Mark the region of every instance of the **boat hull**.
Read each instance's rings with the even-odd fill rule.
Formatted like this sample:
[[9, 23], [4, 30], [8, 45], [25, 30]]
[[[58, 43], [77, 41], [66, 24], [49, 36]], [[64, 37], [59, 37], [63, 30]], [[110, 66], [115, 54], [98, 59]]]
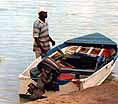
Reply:
[[87, 78], [85, 79], [83, 79], [79, 82], [81, 82], [80, 87], [81, 90], [84, 89], [91, 87], [93, 87], [99, 85], [104, 82], [107, 77], [109, 76], [113, 69], [115, 65], [115, 63], [113, 61], [112, 59], [112, 61], [108, 63], [108, 64], [104, 66], [99, 70], [97, 71], [93, 74]]
[[[60, 86], [60, 91], [57, 91], [57, 93], [53, 92], [55, 93], [46, 92], [45, 96], [46, 94], [46, 96], [52, 94], [64, 94], [74, 91], [82, 90], [87, 88], [97, 86], [104, 82], [105, 79], [109, 76], [113, 69], [115, 65], [114, 61], [113, 60], [104, 66], [99, 70], [94, 73], [88, 77], [87, 78], [78, 80], [79, 82], [80, 83], [75, 83], [75, 81], [73, 82], [74, 81], [67, 83], [69, 84], [61, 85]], [[23, 77], [19, 76], [20, 85], [19, 90], [19, 94], [20, 94], [22, 95], [27, 93], [28, 87], [29, 84], [32, 83], [36, 84], [36, 82], [30, 78], [26, 78], [22, 76]], [[37, 63], [37, 60], [33, 61], [36, 63]], [[30, 65], [32, 66], [28, 69], [31, 69], [33, 65]]]

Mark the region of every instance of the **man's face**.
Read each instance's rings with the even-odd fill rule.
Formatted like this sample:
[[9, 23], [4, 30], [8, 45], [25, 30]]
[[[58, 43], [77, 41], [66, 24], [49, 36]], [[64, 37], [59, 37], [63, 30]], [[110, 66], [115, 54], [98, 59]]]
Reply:
[[46, 20], [47, 16], [47, 12], [42, 11], [39, 13], [39, 17], [45, 18]]

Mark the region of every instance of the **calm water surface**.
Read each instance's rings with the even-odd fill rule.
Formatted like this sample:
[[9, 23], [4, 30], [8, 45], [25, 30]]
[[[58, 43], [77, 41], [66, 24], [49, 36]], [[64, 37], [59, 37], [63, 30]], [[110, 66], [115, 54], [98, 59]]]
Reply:
[[[55, 39], [56, 43], [57, 44], [61, 43], [67, 39], [84, 35], [91, 33], [98, 32], [102, 33], [109, 37], [118, 43], [118, 0], [101, 0], [103, 1], [97, 0], [44, 0], [0, 0], [0, 61], [1, 59], [0, 66], [0, 104], [20, 104], [26, 101], [24, 100], [19, 98], [18, 95], [18, 91], [19, 83], [17, 78], [20, 73], [35, 59], [34, 55], [32, 51], [32, 46], [33, 42], [32, 35], [32, 25], [35, 20], [37, 17], [37, 13], [39, 6], [45, 6], [47, 7], [49, 11], [48, 10], [49, 31], [51, 36]], [[117, 79], [118, 75], [118, 65], [116, 63], [115, 69], [113, 70], [113, 74]]]

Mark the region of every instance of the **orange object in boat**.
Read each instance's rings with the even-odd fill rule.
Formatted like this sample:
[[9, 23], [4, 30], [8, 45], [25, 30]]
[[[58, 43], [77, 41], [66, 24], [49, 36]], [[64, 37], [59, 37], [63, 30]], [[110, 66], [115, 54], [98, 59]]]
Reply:
[[65, 73], [63, 73], [59, 75], [58, 79], [61, 80], [71, 80], [75, 78], [74, 75], [72, 75]]
[[107, 58], [111, 57], [110, 50], [108, 49], [104, 49], [103, 53], [101, 54], [103, 55], [107, 57]]

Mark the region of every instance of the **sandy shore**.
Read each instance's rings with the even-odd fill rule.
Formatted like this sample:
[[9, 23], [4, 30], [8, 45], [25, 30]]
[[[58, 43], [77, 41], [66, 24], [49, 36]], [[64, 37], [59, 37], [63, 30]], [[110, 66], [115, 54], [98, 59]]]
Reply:
[[112, 82], [102, 84], [102, 85], [95, 87], [86, 89], [82, 91], [74, 92], [64, 95], [51, 97], [52, 98], [48, 98], [41, 100], [39, 100], [31, 102], [25, 103], [28, 104], [118, 104], [118, 81], [110, 81]]

